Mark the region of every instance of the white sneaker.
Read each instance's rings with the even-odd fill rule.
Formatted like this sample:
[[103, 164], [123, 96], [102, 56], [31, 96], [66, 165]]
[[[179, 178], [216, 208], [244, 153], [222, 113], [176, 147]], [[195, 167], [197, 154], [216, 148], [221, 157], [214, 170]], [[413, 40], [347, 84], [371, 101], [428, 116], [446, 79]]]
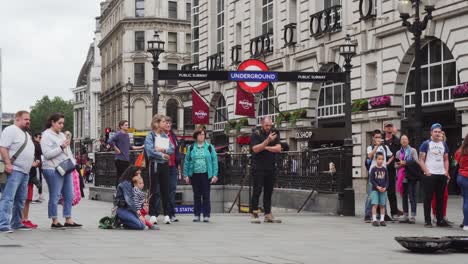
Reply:
[[156, 224], [157, 224], [158, 220], [157, 222], [157, 217], [155, 216], [151, 216], [149, 220], [151, 223]]
[[167, 214], [164, 218], [164, 223], [167, 224], [171, 224], [171, 220], [169, 216]]
[[468, 226], [464, 226], [463, 229], [464, 231], [468, 231]]
[[175, 217], [177, 216], [173, 216], [170, 218], [171, 222], [179, 222], [179, 220]]

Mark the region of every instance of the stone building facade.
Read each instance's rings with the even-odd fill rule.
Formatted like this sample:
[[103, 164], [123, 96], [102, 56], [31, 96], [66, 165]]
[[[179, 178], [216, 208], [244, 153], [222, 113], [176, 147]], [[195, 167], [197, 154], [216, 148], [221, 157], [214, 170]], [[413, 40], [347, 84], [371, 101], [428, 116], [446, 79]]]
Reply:
[[[99, 46], [102, 57], [102, 68], [101, 72], [102, 86], [102, 92], [100, 97], [101, 107], [101, 128], [108, 127], [115, 131], [120, 120], [127, 119], [130, 110], [130, 127], [140, 130], [149, 130], [152, 111], [152, 88], [153, 72], [151, 63], [153, 59], [150, 54], [146, 52], [148, 40], [152, 39], [155, 30], [159, 31], [160, 39], [166, 40], [165, 51], [160, 58], [160, 69], [180, 69], [181, 65], [190, 63], [191, 37], [190, 20], [191, 2], [186, 0], [171, 1], [163, 0], [110, 0], [102, 3], [103, 9], [100, 19], [102, 27], [102, 39]], [[159, 90], [160, 94], [170, 94], [177, 83], [159, 81]], [[125, 85], [129, 81], [134, 84], [131, 91], [127, 92]], [[160, 102], [158, 112], [164, 111]], [[130, 96], [130, 104], [127, 103]]]
[[[379, 98], [387, 102], [380, 106], [358, 109], [352, 113], [353, 151], [353, 175], [357, 192], [363, 192], [367, 176], [363, 163], [371, 131], [381, 129], [385, 121], [392, 121], [399, 130], [414, 135], [411, 119], [414, 111], [414, 89], [412, 83], [414, 54], [412, 35], [403, 25], [397, 9], [398, 0], [363, 0], [359, 1], [327, 0], [308, 1], [292, 0], [264, 0], [260, 1], [244, 0], [194, 0], [192, 4], [192, 60], [194, 64], [186, 67], [197, 67], [202, 70], [235, 69], [241, 61], [251, 58], [263, 59], [271, 71], [293, 71], [312, 72], [341, 71], [344, 62], [339, 53], [339, 47], [348, 33], [357, 47], [357, 53], [352, 62], [352, 100], [364, 99], [368, 102]], [[433, 122], [442, 122], [448, 137], [450, 148], [454, 151], [462, 136], [468, 133], [468, 102], [464, 99], [454, 99], [451, 92], [458, 84], [468, 81], [468, 33], [468, 2], [460, 0], [438, 1], [431, 21], [423, 34], [422, 65], [423, 106], [425, 137], [427, 137], [429, 124]], [[319, 128], [344, 128], [344, 101], [342, 84], [327, 82], [323, 83], [274, 83], [260, 95], [256, 95], [256, 118], [248, 120], [250, 125], [257, 125], [261, 117], [270, 116], [276, 119], [279, 111], [283, 112], [301, 110], [307, 114], [294, 125], [282, 124], [282, 140], [288, 142], [293, 150], [309, 147], [340, 145], [339, 141], [334, 140], [315, 142], [301, 138], [302, 132]], [[229, 82], [191, 82], [207, 99], [231, 120], [240, 119], [234, 114], [236, 84]], [[234, 137], [225, 133], [226, 120], [216, 111], [212, 110], [209, 128], [213, 133], [212, 139], [216, 145], [229, 142], [232, 150], [239, 150]], [[170, 97], [162, 97], [164, 107], [174, 99], [184, 107], [184, 113], [190, 113], [191, 99], [186, 95], [190, 88], [187, 83], [182, 82]], [[185, 123], [189, 125], [190, 114], [179, 114]]]

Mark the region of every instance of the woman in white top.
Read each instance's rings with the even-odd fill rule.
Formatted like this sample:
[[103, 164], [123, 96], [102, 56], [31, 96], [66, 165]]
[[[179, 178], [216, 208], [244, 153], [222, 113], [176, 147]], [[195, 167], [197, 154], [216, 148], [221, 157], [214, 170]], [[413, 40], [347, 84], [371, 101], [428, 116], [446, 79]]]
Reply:
[[[60, 113], [53, 113], [47, 120], [46, 129], [42, 134], [41, 146], [44, 158], [43, 165], [43, 173], [47, 182], [49, 191], [48, 215], [52, 222], [51, 229], [80, 228], [83, 226], [74, 222], [71, 215], [72, 203], [74, 193], [73, 190], [73, 181], [71, 171], [62, 176], [58, 171], [57, 168], [60, 164], [68, 159], [73, 162], [74, 162], [73, 156], [69, 147], [70, 145], [70, 140], [61, 132], [64, 125], [64, 115]], [[64, 197], [63, 208], [63, 216], [66, 220], [63, 226], [58, 220], [57, 206], [61, 195]]]

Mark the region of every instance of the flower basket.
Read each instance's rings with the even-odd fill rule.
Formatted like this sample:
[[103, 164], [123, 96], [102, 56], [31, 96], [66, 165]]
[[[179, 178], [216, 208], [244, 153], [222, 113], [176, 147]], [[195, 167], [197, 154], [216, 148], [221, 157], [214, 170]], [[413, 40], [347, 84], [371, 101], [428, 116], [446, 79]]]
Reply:
[[307, 117], [307, 111], [304, 109], [298, 109], [292, 113], [289, 121], [290, 121], [292, 127], [296, 126], [296, 124], [299, 120], [306, 119]]
[[283, 123], [285, 123], [289, 122], [291, 115], [291, 113], [287, 112], [280, 112], [277, 116], [275, 121], [276, 125], [277, 128], [282, 127], [283, 127]]
[[464, 83], [455, 87], [452, 91], [452, 97], [455, 98], [459, 98], [468, 97], [468, 83]]
[[249, 145], [250, 143], [250, 136], [238, 136], [236, 140], [237, 144], [242, 145]]
[[357, 99], [352, 102], [352, 112], [367, 111], [368, 109], [368, 100], [366, 99]]
[[391, 97], [387, 95], [383, 96], [380, 96], [374, 97], [369, 100], [369, 103], [373, 109], [387, 107], [391, 105]]

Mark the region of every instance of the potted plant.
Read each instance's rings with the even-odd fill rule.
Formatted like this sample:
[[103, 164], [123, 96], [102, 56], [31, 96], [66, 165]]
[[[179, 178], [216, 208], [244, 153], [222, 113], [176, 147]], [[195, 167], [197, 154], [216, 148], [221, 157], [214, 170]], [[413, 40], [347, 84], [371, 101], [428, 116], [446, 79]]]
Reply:
[[468, 97], [468, 83], [462, 83], [464, 84], [460, 84], [453, 89], [452, 92], [452, 97], [455, 98], [459, 98]]
[[290, 121], [291, 113], [287, 112], [280, 112], [277, 116], [275, 121], [277, 129], [278, 128], [283, 127], [287, 127], [288, 122]]
[[380, 96], [374, 97], [369, 100], [369, 103], [373, 109], [388, 107], [391, 105], [391, 97], [387, 95], [383, 95], [385, 96]]
[[307, 118], [307, 111], [304, 109], [298, 109], [292, 113], [289, 120], [292, 127], [293, 126], [306, 126], [308, 125], [305, 119]]
[[357, 99], [352, 102], [352, 111], [353, 113], [361, 111], [365, 111], [368, 110], [368, 100], [366, 99]]
[[228, 135], [236, 135], [238, 131], [237, 130], [238, 123], [237, 120], [229, 120], [226, 122], [225, 129], [225, 133]]
[[251, 134], [253, 126], [252, 127], [249, 123], [249, 120], [246, 118], [242, 118], [238, 120], [236, 130], [242, 134]]

